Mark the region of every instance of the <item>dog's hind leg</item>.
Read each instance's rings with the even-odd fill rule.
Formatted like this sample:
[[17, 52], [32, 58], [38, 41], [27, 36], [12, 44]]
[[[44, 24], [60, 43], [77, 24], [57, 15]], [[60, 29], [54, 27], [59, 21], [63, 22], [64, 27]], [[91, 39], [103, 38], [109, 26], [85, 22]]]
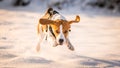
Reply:
[[67, 46], [70, 50], [74, 51], [74, 48], [69, 39], [67, 39], [66, 42]]

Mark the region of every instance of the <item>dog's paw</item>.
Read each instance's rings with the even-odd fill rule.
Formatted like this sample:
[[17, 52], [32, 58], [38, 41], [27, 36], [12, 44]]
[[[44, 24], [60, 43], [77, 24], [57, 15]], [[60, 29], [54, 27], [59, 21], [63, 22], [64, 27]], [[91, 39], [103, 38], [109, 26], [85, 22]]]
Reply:
[[74, 47], [72, 45], [68, 45], [68, 48], [72, 51], [74, 51]]

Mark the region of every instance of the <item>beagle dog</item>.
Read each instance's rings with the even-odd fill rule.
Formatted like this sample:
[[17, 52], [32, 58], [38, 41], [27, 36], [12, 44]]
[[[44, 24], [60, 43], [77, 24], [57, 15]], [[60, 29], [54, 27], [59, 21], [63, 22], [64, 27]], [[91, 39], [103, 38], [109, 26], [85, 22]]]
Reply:
[[52, 41], [52, 44], [54, 47], [59, 45], [63, 45], [63, 44], [67, 46], [69, 49], [73, 51], [74, 49], [74, 48], [70, 42], [68, 35], [69, 35], [70, 27], [72, 23], [78, 23], [80, 21], [80, 17], [77, 15], [75, 19], [76, 20], [73, 20], [69, 21], [64, 18], [66, 17], [64, 17], [55, 10], [52, 9], [54, 8], [49, 8], [46, 12], [44, 16], [43, 17], [39, 19], [38, 27], [37, 30], [38, 28], [38, 33], [40, 37], [39, 36], [39, 41], [37, 46], [36, 49], [38, 52], [40, 49], [40, 45], [43, 40], [48, 40]]

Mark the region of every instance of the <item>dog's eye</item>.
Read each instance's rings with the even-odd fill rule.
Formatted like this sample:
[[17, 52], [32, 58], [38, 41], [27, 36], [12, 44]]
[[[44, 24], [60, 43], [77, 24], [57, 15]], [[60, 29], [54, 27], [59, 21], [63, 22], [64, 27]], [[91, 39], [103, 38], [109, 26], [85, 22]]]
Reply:
[[67, 30], [63, 32], [65, 33], [69, 32], [67, 31]]
[[68, 31], [71, 32], [71, 30]]
[[60, 33], [57, 29], [56, 32], [56, 33]]

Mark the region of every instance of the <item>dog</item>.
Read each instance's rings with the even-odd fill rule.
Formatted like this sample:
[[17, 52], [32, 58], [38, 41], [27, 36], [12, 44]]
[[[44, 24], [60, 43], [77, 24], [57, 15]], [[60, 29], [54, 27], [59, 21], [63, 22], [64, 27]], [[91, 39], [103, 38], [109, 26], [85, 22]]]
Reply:
[[71, 45], [68, 35], [69, 35], [70, 27], [72, 23], [78, 23], [80, 21], [80, 17], [77, 15], [76, 14], [76, 19], [74, 20], [69, 21], [64, 18], [66, 17], [63, 16], [58, 12], [52, 8], [49, 8], [46, 12], [44, 16], [43, 17], [39, 19], [39, 22], [37, 27], [38, 33], [40, 37], [39, 36], [39, 41], [37, 46], [36, 49], [38, 52], [40, 49], [40, 45], [43, 40], [52, 40], [52, 43], [54, 47], [58, 46], [59, 45], [63, 45], [63, 44], [67, 45], [68, 49], [72, 50], [73, 52], [74, 48], [72, 44]]

